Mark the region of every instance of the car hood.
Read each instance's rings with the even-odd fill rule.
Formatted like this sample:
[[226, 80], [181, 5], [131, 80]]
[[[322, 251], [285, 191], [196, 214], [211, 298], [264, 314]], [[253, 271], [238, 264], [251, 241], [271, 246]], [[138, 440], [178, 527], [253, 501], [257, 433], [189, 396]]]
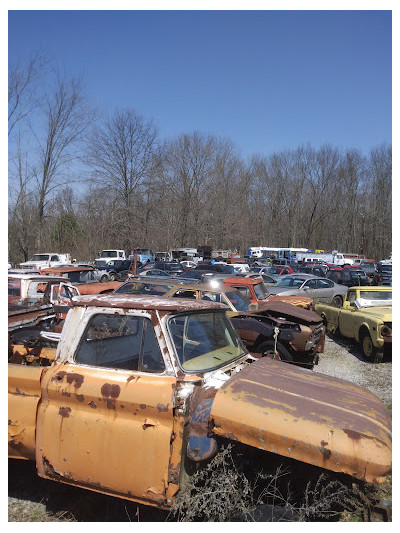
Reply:
[[321, 323], [322, 320], [320, 315], [311, 310], [306, 309], [292, 303], [271, 299], [273, 300], [262, 302], [258, 302], [258, 310], [253, 312], [252, 314], [267, 314], [276, 317], [283, 317], [291, 321], [298, 321], [302, 323]]
[[216, 394], [210, 413], [211, 425], [215, 434], [257, 448], [337, 472], [341, 472], [371, 483], [381, 483], [391, 471], [391, 418], [379, 399], [366, 389], [352, 383], [267, 358], [262, 358], [243, 369], [223, 384]]

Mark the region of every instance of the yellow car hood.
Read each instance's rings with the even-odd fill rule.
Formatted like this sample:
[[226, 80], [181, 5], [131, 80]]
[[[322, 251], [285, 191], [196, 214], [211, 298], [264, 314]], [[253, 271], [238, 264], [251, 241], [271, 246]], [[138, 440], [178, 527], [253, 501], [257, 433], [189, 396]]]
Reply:
[[391, 419], [386, 409], [377, 397], [364, 388], [342, 380], [267, 358], [262, 358], [242, 370], [222, 385], [215, 397], [210, 415], [211, 422], [215, 434], [261, 449], [337, 472], [342, 472], [368, 482], [381, 483], [391, 470]]

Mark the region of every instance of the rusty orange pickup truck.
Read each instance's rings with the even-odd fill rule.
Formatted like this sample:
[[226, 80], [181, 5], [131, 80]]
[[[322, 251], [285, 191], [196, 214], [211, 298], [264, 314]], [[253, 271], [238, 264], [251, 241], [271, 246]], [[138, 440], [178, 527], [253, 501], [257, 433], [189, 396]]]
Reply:
[[308, 467], [353, 481], [381, 484], [391, 471], [391, 418], [380, 400], [366, 389], [351, 383], [267, 358], [256, 358], [247, 352], [226, 313], [226, 307], [218, 303], [192, 300], [114, 294], [74, 297], [61, 333], [49, 335], [34, 346], [12, 344], [9, 351], [9, 414], [8, 431], [9, 457], [35, 461], [39, 476], [165, 509], [170, 508], [192, 473], [207, 466], [220, 449], [230, 443], [243, 451], [245, 473], [251, 469], [256, 476], [275, 457], [303, 466], [303, 478]]

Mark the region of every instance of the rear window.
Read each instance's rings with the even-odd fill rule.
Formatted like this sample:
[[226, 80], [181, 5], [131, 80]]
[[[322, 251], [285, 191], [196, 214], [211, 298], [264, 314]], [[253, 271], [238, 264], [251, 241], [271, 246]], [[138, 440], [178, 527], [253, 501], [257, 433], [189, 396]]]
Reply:
[[21, 296], [21, 280], [19, 279], [15, 279], [9, 278], [8, 281], [8, 295], [19, 296]]
[[164, 295], [168, 291], [173, 288], [173, 285], [159, 284], [154, 283], [136, 282], [127, 282], [114, 291], [114, 293], [123, 294], [131, 294], [152, 295], [159, 296]]

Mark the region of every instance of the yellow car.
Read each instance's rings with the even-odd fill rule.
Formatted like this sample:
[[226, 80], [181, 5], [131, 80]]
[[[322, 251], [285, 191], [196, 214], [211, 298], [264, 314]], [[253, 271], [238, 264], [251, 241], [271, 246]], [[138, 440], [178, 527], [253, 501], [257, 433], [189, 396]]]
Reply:
[[338, 332], [346, 337], [354, 339], [361, 344], [365, 358], [372, 362], [381, 362], [383, 358], [384, 347], [391, 348], [392, 338], [392, 287], [376, 286], [359, 286], [349, 288], [342, 307], [319, 303], [314, 304], [314, 311], [322, 316], [328, 332]]

